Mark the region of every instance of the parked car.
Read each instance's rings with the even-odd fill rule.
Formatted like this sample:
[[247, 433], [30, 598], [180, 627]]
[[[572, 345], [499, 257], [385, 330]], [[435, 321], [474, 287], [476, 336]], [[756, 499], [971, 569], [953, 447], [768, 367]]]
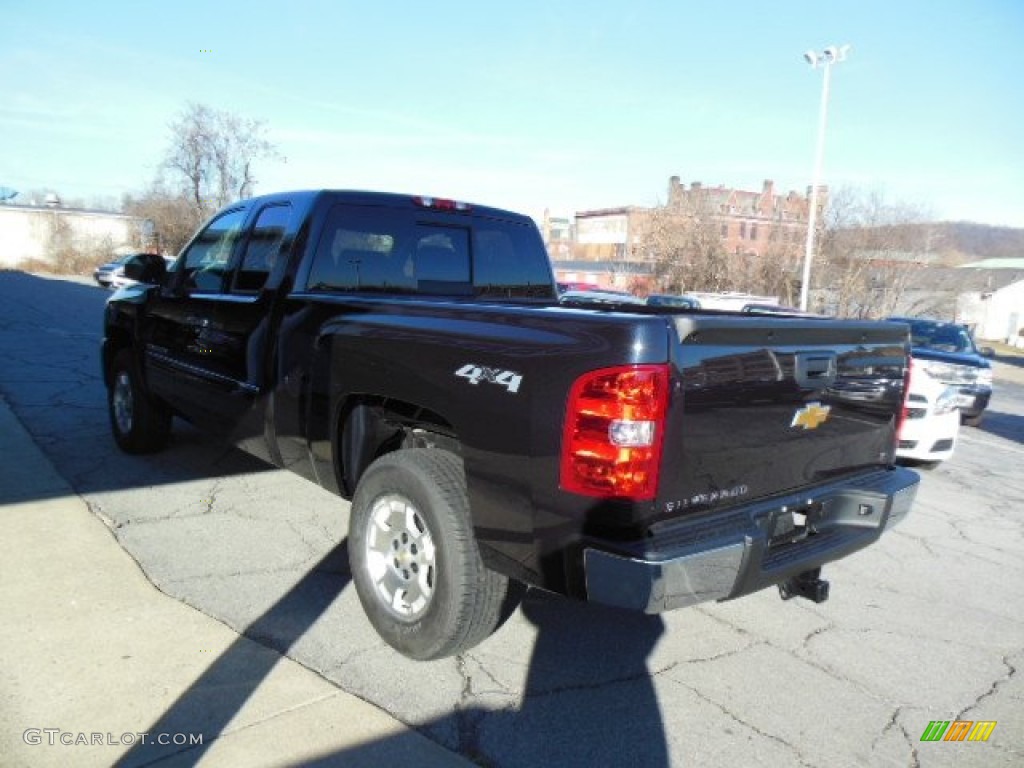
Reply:
[[112, 283], [115, 276], [122, 276], [124, 264], [136, 254], [126, 254], [103, 264], [97, 267], [93, 274], [94, 278], [99, 285], [103, 287], [112, 287]]
[[684, 295], [676, 295], [654, 294], [647, 297], [647, 304], [653, 306], [667, 306], [685, 309], [699, 309], [701, 305], [698, 300], [692, 297]]
[[786, 315], [807, 316], [809, 313], [803, 311], [798, 308], [775, 304], [755, 303], [751, 303], [743, 306], [740, 310], [745, 313], [759, 314]]
[[615, 304], [642, 305], [647, 302], [631, 294], [604, 290], [568, 290], [561, 293], [560, 302], [564, 304]]
[[979, 426], [992, 395], [993, 381], [991, 362], [987, 359], [992, 353], [990, 349], [978, 349], [968, 329], [964, 325], [913, 317], [893, 317], [889, 320], [904, 322], [910, 325], [913, 358], [921, 360], [928, 374], [958, 391], [957, 401], [963, 422], [970, 426]]
[[147, 253], [134, 253], [123, 257], [117, 268], [109, 274], [107, 287], [115, 289], [134, 284], [136, 281], [126, 276], [125, 271], [125, 267], [129, 264], [135, 262], [142, 262], [155, 259], [163, 259], [165, 266], [168, 270], [174, 262], [174, 258], [163, 257], [157, 254]]
[[932, 465], [950, 458], [953, 454], [957, 442], [960, 424], [957, 389], [943, 383], [929, 374], [924, 361], [912, 358], [909, 391], [903, 419], [898, 438], [897, 458]]
[[606, 290], [596, 283], [580, 282], [557, 282], [557, 289], [559, 293], [564, 293], [568, 291], [597, 291]]

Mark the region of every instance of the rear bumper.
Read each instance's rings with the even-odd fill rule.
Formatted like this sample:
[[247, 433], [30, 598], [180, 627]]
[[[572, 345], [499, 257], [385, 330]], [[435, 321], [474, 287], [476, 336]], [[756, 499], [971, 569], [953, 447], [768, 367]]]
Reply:
[[[873, 543], [886, 530], [907, 515], [916, 494], [919, 478], [915, 471], [896, 467], [851, 480], [818, 487], [814, 491], [664, 525], [652, 537], [631, 547], [606, 547], [592, 541], [583, 551], [588, 600], [651, 613], [656, 613], [708, 601], [734, 598], [756, 591], [848, 555]], [[800, 515], [804, 515], [804, 526], [799, 525]]]

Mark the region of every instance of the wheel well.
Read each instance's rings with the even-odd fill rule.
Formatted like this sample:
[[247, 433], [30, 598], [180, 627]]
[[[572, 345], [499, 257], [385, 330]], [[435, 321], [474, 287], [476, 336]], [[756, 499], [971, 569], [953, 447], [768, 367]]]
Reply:
[[407, 448], [442, 448], [461, 456], [461, 445], [454, 429], [448, 422], [431, 410], [407, 402], [383, 397], [363, 396], [348, 398], [339, 406], [334, 439], [335, 472], [342, 495], [351, 500], [360, 477], [374, 460], [390, 452]]
[[121, 350], [131, 346], [131, 338], [126, 330], [118, 328], [113, 328], [109, 330], [104, 342], [103, 348], [102, 371], [105, 385], [109, 388], [112, 384], [112, 364]]

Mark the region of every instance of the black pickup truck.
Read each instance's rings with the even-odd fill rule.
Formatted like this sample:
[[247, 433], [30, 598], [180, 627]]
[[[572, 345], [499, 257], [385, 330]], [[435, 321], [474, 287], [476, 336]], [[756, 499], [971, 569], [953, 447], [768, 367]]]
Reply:
[[766, 316], [655, 306], [560, 301], [539, 232], [530, 219], [515, 213], [442, 199], [349, 191], [311, 191], [264, 196], [227, 207], [203, 226], [169, 269], [161, 259], [141, 257], [124, 271], [140, 283], [120, 289], [107, 303], [102, 358], [114, 438], [127, 453], [162, 449], [176, 415], [351, 500], [348, 544], [353, 580], [369, 620], [388, 643], [411, 658], [432, 659], [464, 651], [490, 635], [522, 584], [638, 611], [659, 612], [710, 600], [728, 600], [777, 584], [783, 596], [825, 600], [829, 592], [819, 567], [869, 545], [908, 512], [917, 489], [918, 475], [892, 464], [908, 369], [908, 330], [903, 324]]

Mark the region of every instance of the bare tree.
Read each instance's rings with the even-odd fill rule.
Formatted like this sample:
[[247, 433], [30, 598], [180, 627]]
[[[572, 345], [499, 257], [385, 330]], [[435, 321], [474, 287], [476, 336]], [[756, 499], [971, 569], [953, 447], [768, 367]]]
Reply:
[[776, 241], [771, 243], [763, 255], [746, 257], [752, 270], [747, 291], [767, 295], [778, 296], [781, 303], [788, 306], [797, 306], [800, 291], [799, 276], [803, 255], [802, 250], [796, 242]]
[[915, 272], [921, 268], [933, 246], [928, 229], [920, 225], [926, 219], [923, 211], [909, 204], [888, 201], [882, 192], [842, 188], [833, 192], [826, 210], [819, 245], [818, 269], [812, 273], [820, 299], [824, 299], [825, 309], [839, 315], [861, 317], [882, 317], [892, 313], [899, 304]]
[[673, 292], [688, 290], [720, 291], [730, 288], [733, 280], [717, 222], [711, 212], [705, 196], [693, 195], [683, 197], [667, 205], [651, 209], [643, 218], [639, 225], [639, 246], [635, 255], [641, 260], [650, 262], [655, 276], [662, 290]]
[[729, 218], [716, 212], [710, 196], [715, 190], [692, 190], [674, 199], [670, 204], [651, 209], [641, 224], [639, 256], [651, 262], [653, 271], [663, 290], [678, 292], [685, 290], [714, 292], [737, 291], [774, 295], [791, 304], [798, 285], [794, 282], [799, 258], [797, 245], [774, 240], [763, 254], [749, 253], [727, 253], [722, 236], [722, 224]]
[[277, 157], [277, 150], [264, 136], [265, 126], [261, 121], [214, 109], [204, 104], [189, 103], [170, 126], [171, 139], [163, 165], [167, 184], [177, 188], [193, 207], [195, 220], [201, 221], [215, 210], [235, 199], [251, 196], [256, 183], [253, 173], [253, 164], [257, 159]]
[[126, 195], [121, 206], [124, 212], [138, 217], [149, 224], [139, 233], [137, 245], [147, 250], [152, 250], [170, 255], [177, 253], [191, 237], [201, 221], [191, 200], [182, 194], [170, 192], [158, 183], [140, 195]]
[[250, 197], [255, 189], [254, 163], [260, 159], [278, 157], [277, 149], [265, 137], [265, 127], [262, 122], [196, 103], [189, 103], [170, 125], [170, 139], [159, 173], [148, 189], [140, 194], [125, 195], [121, 209], [148, 222], [148, 234], [140, 233], [138, 245], [170, 254], [176, 253], [188, 240], [202, 222], [218, 209], [236, 199]]

